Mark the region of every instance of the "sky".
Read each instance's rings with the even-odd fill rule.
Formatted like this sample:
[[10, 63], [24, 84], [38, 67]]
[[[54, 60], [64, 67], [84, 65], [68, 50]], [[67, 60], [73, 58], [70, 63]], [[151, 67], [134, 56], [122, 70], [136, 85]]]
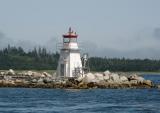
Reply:
[[82, 52], [88, 52], [92, 56], [97, 56], [113, 58], [123, 57], [130, 58], [143, 58], [160, 59], [160, 13], [159, 15], [160, 7], [160, 0], [0, 0], [0, 48], [4, 48], [9, 44], [19, 46], [21, 46], [27, 50], [35, 47], [42, 46], [46, 47], [50, 51], [55, 51], [58, 49], [56, 44], [62, 42], [62, 34], [66, 33], [69, 27], [76, 31], [79, 36], [78, 38], [80, 49], [81, 47]]

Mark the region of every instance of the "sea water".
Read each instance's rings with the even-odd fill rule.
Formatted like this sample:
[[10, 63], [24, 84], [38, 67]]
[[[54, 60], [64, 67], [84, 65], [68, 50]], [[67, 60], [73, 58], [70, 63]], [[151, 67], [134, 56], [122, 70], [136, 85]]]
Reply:
[[[56, 89], [24, 88], [0, 88], [0, 113], [160, 113], [160, 90], [158, 89], [90, 89], [76, 90], [72, 90]], [[160, 76], [158, 75], [146, 75], [143, 77], [150, 79], [151, 79], [157, 83], [160, 81]]]

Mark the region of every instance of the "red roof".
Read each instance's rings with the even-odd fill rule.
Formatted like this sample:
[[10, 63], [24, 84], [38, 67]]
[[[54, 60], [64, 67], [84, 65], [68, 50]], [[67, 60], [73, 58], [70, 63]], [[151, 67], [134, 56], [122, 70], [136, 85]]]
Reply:
[[75, 31], [74, 33], [71, 29], [72, 28], [69, 28], [69, 32], [68, 33], [63, 35], [64, 38], [77, 38], [78, 36]]

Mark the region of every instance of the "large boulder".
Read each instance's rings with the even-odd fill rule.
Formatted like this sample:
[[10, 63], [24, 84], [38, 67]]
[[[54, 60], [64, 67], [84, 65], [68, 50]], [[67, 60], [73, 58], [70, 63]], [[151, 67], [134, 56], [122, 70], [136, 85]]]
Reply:
[[44, 80], [41, 78], [37, 80], [37, 83], [40, 84], [44, 84]]
[[94, 74], [97, 80], [103, 81], [104, 79], [104, 75], [100, 73], [96, 73]]
[[9, 75], [15, 75], [15, 73], [13, 69], [8, 69], [10, 70], [6, 73]]
[[108, 71], [103, 72], [104, 77], [102, 78], [106, 81], [108, 81], [110, 79], [110, 75], [111, 75], [110, 71], [106, 70]]
[[33, 72], [31, 71], [29, 71], [25, 73], [25, 75], [32, 76], [33, 74]]
[[5, 72], [0, 72], [0, 75], [5, 75]]
[[81, 82], [78, 84], [78, 88], [81, 89], [87, 89], [88, 87], [86, 83]]
[[120, 82], [120, 78], [118, 74], [114, 73], [110, 74], [110, 79], [114, 82]]
[[37, 83], [39, 81], [36, 79], [32, 79], [31, 82], [33, 83]]
[[3, 84], [7, 85], [5, 84], [10, 84], [14, 85], [15, 84], [13, 80], [5, 80], [1, 81], [3, 82]]
[[110, 75], [106, 75], [102, 78], [106, 81], [110, 79]]
[[130, 76], [129, 79], [130, 80], [138, 80], [136, 81], [142, 83], [144, 80], [144, 78], [135, 74], [134, 74]]
[[42, 74], [37, 72], [33, 72], [32, 76], [37, 77], [44, 77], [46, 76]]
[[157, 88], [160, 89], [160, 85], [157, 85]]
[[124, 82], [129, 80], [128, 79], [126, 76], [125, 76], [120, 76], [120, 81]]
[[78, 85], [80, 82], [74, 78], [68, 78], [69, 79], [67, 81], [71, 82], [73, 84]]
[[27, 71], [27, 72], [23, 74], [29, 76], [34, 77], [44, 77], [46, 76], [40, 73], [31, 71]]
[[91, 73], [87, 73], [84, 77], [82, 81], [84, 83], [97, 82], [98, 82], [98, 81], [95, 76], [95, 75]]
[[152, 85], [153, 87], [153, 84], [151, 80], [145, 80], [144, 79], [143, 84], [151, 87]]
[[41, 73], [46, 77], [52, 77], [52, 75], [48, 74], [50, 73], [45, 72]]
[[85, 76], [79, 76], [77, 79], [77, 81], [81, 82]]
[[129, 84], [136, 85], [138, 84], [138, 81], [136, 80], [130, 80], [129, 82], [131, 83]]
[[109, 75], [111, 74], [109, 70], [108, 70], [104, 72], [103, 71], [104, 76]]
[[145, 80], [143, 77], [138, 77], [137, 81], [141, 83]]
[[100, 81], [97, 85], [98, 88], [107, 88], [109, 84], [107, 83], [109, 82], [104, 81]]
[[17, 84], [23, 83], [23, 80], [19, 79], [16, 79], [14, 82]]
[[[48, 78], [44, 78], [43, 81], [45, 83], [52, 83], [53, 80], [47, 77]], [[60, 82], [61, 82], [61, 81], [60, 80]]]

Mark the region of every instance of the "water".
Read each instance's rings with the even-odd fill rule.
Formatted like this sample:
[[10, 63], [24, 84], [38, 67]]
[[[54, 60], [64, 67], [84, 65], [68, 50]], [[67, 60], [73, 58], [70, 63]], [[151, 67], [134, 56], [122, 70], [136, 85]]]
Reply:
[[[0, 113], [160, 113], [160, 90], [156, 89], [97, 89], [77, 90], [73, 90], [51, 89], [45, 89], [13, 88], [0, 88]], [[160, 76], [155, 75], [153, 76], [145, 75], [145, 78], [152, 78], [152, 80], [156, 81], [160, 80]]]

